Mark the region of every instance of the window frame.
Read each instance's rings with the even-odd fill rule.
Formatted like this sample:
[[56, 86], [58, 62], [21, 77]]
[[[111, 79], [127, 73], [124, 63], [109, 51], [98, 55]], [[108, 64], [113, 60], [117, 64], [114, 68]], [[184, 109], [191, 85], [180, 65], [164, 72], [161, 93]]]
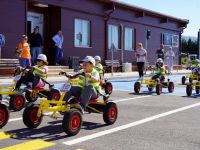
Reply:
[[[93, 48], [91, 47], [92, 45], [92, 39], [91, 41], [92, 35], [91, 37], [92, 33], [92, 25], [90, 20], [82, 18], [74, 18], [74, 44], [73, 44], [75, 48]], [[87, 21], [89, 24], [88, 28], [89, 26], [89, 34], [88, 32], [89, 37], [88, 42], [89, 42], [88, 46], [82, 45], [78, 44], [80, 45], [76, 45], [76, 38], [75, 40], [76, 36], [76, 33], [75, 35], [76, 31], [76, 26], [75, 28], [76, 24], [76, 20], [83, 21]]]
[[[134, 51], [135, 43], [135, 29], [131, 27], [125, 26], [124, 29], [124, 50], [127, 51]], [[126, 29], [131, 29], [132, 31], [132, 49], [126, 49]]]
[[112, 42], [110, 46], [109, 43], [110, 45], [109, 40], [109, 32], [110, 28], [109, 27], [111, 26], [118, 27], [118, 48], [115, 49], [117, 50], [121, 50], [122, 48], [121, 37], [122, 39], [122, 32], [121, 34], [122, 29], [120, 25], [112, 24], [108, 24], [107, 26], [108, 30], [107, 37], [108, 42], [107, 40], [108, 44], [107, 46], [109, 50], [111, 50], [112, 44]]

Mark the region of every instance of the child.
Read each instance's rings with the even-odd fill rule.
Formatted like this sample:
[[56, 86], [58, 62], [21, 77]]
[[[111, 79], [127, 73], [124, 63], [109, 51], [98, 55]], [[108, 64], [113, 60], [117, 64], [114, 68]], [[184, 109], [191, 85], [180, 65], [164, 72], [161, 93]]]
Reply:
[[[66, 76], [70, 78], [79, 78], [79, 82], [77, 86], [72, 86], [70, 90], [67, 92], [66, 93], [64, 99], [67, 103], [71, 96], [74, 96], [81, 99], [81, 104], [80, 102], [82, 112], [84, 112], [86, 109], [87, 105], [91, 98], [92, 99], [96, 99], [98, 96], [98, 92], [101, 92], [100, 81], [99, 73], [98, 72], [95, 68], [95, 60], [94, 58], [90, 56], [86, 56], [83, 60], [83, 69], [78, 72], [74, 75], [70, 75], [65, 73]], [[61, 73], [63, 73], [62, 71]]]
[[151, 78], [155, 80], [157, 79], [160, 79], [161, 82], [165, 80], [166, 72], [164, 68], [163, 67], [163, 60], [160, 58], [158, 58], [156, 62], [156, 67], [154, 71], [154, 73], [155, 75]]
[[45, 86], [45, 82], [47, 77], [48, 70], [48, 66], [47, 66], [48, 64], [46, 55], [42, 54], [40, 54], [37, 58], [37, 65], [32, 67], [32, 70], [29, 70], [25, 75], [21, 77], [19, 81], [17, 83], [15, 89], [18, 90], [19, 90], [20, 87], [22, 83], [26, 83], [24, 84], [27, 85], [28, 88], [40, 88]]
[[104, 74], [103, 67], [101, 63], [101, 57], [99, 56], [95, 56], [94, 58], [95, 60], [95, 65], [96, 63], [95, 68], [99, 73], [100, 77], [100, 79], [103, 79]]
[[196, 65], [192, 70], [192, 74], [194, 74], [200, 76], [200, 60], [198, 59], [196, 59]]
[[31, 63], [30, 58], [31, 60], [30, 49], [29, 44], [27, 42], [28, 39], [26, 35], [22, 35], [22, 39], [20, 43], [19, 42], [17, 49], [16, 47], [16, 51], [19, 55], [19, 59], [21, 67], [26, 68], [26, 67], [30, 68], [31, 67]]

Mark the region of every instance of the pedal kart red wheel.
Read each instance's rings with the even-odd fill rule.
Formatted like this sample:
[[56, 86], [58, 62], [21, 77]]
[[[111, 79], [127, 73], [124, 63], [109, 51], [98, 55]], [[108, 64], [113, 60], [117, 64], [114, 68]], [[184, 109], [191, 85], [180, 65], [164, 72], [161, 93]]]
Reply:
[[162, 92], [162, 84], [158, 83], [156, 86], [156, 91], [157, 95], [160, 95]]
[[184, 85], [186, 81], [186, 77], [184, 76], [182, 76], [182, 85]]
[[36, 128], [41, 124], [43, 116], [42, 115], [39, 117], [37, 116], [39, 108], [39, 106], [37, 105], [32, 104], [32, 105], [27, 106], [24, 111], [23, 114], [23, 121], [26, 126], [31, 129], [32, 128]]
[[15, 94], [17, 95], [11, 95], [10, 98], [9, 105], [11, 110], [18, 111], [19, 111], [24, 108], [26, 101], [24, 95], [20, 94]]
[[51, 90], [48, 94], [48, 100], [59, 100], [61, 96], [61, 94], [59, 90], [55, 89], [51, 89]]
[[82, 116], [80, 111], [76, 109], [72, 109], [68, 111], [64, 114], [64, 115], [62, 123], [62, 127], [65, 133], [70, 136], [73, 136], [79, 133], [80, 130], [82, 125]]
[[6, 125], [8, 121], [9, 117], [9, 110], [7, 106], [3, 104], [0, 104], [0, 129]]
[[174, 90], [174, 83], [173, 82], [169, 82], [168, 87], [169, 94], [170, 92], [171, 94]]
[[104, 87], [105, 89], [105, 93], [110, 95], [111, 93], [112, 95], [113, 87], [111, 82], [106, 82]]
[[186, 90], [187, 96], [191, 96], [192, 94], [192, 92], [193, 88], [191, 84], [189, 84], [186, 86]]
[[110, 103], [107, 103], [103, 112], [103, 119], [105, 123], [109, 125], [114, 124], [117, 119], [118, 115], [118, 109], [116, 104], [112, 102], [108, 102]]
[[140, 82], [136, 82], [134, 85], [134, 90], [136, 94], [139, 94], [141, 87], [141, 83]]

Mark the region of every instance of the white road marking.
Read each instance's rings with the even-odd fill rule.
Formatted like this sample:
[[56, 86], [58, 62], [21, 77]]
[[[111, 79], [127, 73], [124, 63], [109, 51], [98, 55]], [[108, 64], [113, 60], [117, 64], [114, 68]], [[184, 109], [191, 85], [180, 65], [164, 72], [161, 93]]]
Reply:
[[[113, 101], [113, 102], [117, 103], [120, 102], [127, 101], [131, 100], [144, 98], [151, 97], [150, 95], [148, 96], [143, 96], [131, 98], [125, 99], [121, 99]], [[22, 120], [21, 116], [20, 118], [15, 118], [11, 119], [10, 118], [8, 122], [12, 122]], [[47, 115], [51, 114], [51, 112], [49, 113], [45, 113], [45, 115]]]
[[194, 104], [183, 107], [176, 109], [163, 113], [153, 116], [147, 118], [134, 122], [120, 126], [103, 131], [99, 132], [89, 135], [78, 138], [75, 138], [75, 139], [64, 142], [63, 143], [63, 144], [68, 145], [72, 145], [86, 141], [103, 136], [119, 131], [124, 130], [128, 128], [129, 128], [142, 124], [155, 120], [160, 118], [174, 114], [178, 112], [179, 112], [192, 108], [199, 106], [200, 106], [200, 103], [195, 103], [197, 104]]

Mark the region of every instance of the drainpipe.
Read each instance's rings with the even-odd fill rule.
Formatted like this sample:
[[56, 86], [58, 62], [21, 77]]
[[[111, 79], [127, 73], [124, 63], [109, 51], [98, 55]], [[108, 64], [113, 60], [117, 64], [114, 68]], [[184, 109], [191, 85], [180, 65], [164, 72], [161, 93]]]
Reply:
[[105, 29], [105, 47], [104, 56], [104, 60], [108, 59], [108, 23], [111, 17], [111, 15], [115, 10], [115, 4], [113, 1], [112, 5], [113, 4], [112, 10], [108, 13], [105, 13], [105, 19], [104, 17], [105, 21], [105, 25], [104, 23], [105, 27], [104, 25]]
[[25, 0], [25, 33], [27, 36], [27, 18], [28, 4], [28, 0]]

